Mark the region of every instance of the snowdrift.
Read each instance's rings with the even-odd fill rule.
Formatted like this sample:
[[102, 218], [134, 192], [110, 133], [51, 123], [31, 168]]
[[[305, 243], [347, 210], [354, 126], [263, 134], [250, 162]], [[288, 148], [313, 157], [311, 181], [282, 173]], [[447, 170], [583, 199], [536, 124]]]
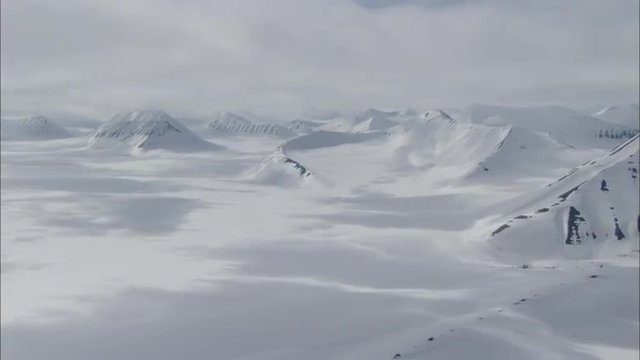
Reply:
[[161, 111], [145, 111], [137, 110], [116, 115], [101, 126], [89, 139], [89, 146], [96, 148], [125, 147], [136, 152], [142, 152], [152, 150], [161, 150], [177, 152], [192, 152], [222, 149], [221, 147], [206, 141], [197, 136], [176, 119]]
[[0, 122], [0, 136], [2, 140], [47, 140], [67, 138], [74, 136], [72, 133], [52, 120], [44, 116], [36, 116], [18, 120], [4, 119]]
[[499, 250], [537, 256], [559, 255], [563, 253], [574, 256], [592, 256], [597, 251], [604, 249], [603, 245], [637, 247], [640, 227], [638, 175], [639, 161], [639, 139], [637, 135], [607, 154], [575, 168], [545, 188], [529, 196], [522, 206], [503, 217], [490, 234], [491, 241]]
[[296, 133], [289, 129], [280, 125], [267, 123], [261, 124], [252, 123], [252, 122], [242, 117], [229, 112], [224, 112], [220, 117], [209, 124], [208, 128], [210, 132], [221, 135], [238, 135], [261, 136], [270, 136], [282, 138], [290, 138], [296, 136]]

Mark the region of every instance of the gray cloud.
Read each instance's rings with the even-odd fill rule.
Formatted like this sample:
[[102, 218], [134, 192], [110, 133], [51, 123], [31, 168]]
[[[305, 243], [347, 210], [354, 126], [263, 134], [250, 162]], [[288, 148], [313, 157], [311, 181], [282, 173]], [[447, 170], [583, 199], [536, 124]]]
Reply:
[[178, 114], [202, 114], [224, 109], [247, 109], [275, 114], [327, 107], [353, 109], [374, 105], [421, 107], [463, 105], [470, 102], [550, 102], [574, 104], [635, 100], [638, 96], [638, 4], [636, 0], [534, 1], [510, 0], [454, 1], [445, 6], [443, 1], [321, 0], [232, 1], [172, 0], [85, 1], [11, 0], [2, 1], [2, 113], [73, 112], [104, 116], [133, 107], [160, 107]]
[[367, 8], [384, 8], [398, 6], [402, 6], [413, 5], [429, 7], [434, 8], [440, 8], [445, 7], [456, 6], [467, 3], [480, 2], [485, 0], [354, 0], [357, 4]]

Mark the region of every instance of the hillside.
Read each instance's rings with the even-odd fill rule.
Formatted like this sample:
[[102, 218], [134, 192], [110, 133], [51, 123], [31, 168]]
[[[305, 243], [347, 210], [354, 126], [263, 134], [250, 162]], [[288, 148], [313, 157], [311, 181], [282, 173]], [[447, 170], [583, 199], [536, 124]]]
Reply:
[[568, 256], [594, 256], [600, 251], [605, 251], [607, 246], [633, 248], [638, 246], [638, 233], [640, 229], [640, 215], [638, 171], [639, 167], [639, 138], [636, 136], [605, 155], [576, 167], [546, 187], [523, 198], [523, 204], [501, 219], [501, 223], [496, 225], [491, 234], [491, 242], [497, 245], [503, 251], [521, 253], [530, 256], [545, 256], [564, 254]]
[[136, 110], [116, 115], [105, 123], [89, 138], [89, 146], [95, 148], [125, 147], [130, 150], [137, 152], [142, 152], [152, 150], [163, 150], [177, 152], [186, 152], [216, 150], [222, 147], [203, 140], [177, 120], [162, 111], [152, 110]]

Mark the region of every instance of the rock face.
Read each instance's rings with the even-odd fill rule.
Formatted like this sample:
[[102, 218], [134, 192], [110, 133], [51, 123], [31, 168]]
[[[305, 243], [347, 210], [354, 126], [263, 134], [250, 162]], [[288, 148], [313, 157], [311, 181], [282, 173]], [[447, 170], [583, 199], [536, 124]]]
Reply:
[[219, 118], [210, 123], [208, 126], [210, 132], [220, 135], [234, 135], [257, 136], [268, 136], [282, 138], [288, 138], [295, 137], [296, 133], [289, 129], [281, 125], [268, 123], [260, 124], [253, 123], [245, 118], [229, 112], [225, 112], [220, 115]]
[[[580, 225], [585, 222], [584, 216], [583, 218], [580, 213], [575, 207], [571, 206], [569, 208], [567, 224], [567, 233], [565, 239], [565, 244], [581, 244], [582, 240], [580, 233]], [[589, 234], [585, 232], [585, 236], [589, 236]]]
[[[491, 237], [501, 248], [532, 253], [539, 253], [553, 251], [588, 256], [610, 244], [637, 246], [639, 235], [637, 220], [640, 215], [638, 172], [640, 143], [638, 134], [607, 154], [573, 169], [567, 174], [530, 197], [528, 201], [505, 217], [498, 223]], [[580, 250], [566, 250], [566, 245], [580, 245]], [[519, 219], [515, 214], [528, 214], [528, 218], [523, 220]], [[520, 239], [537, 239], [533, 242], [525, 243]], [[498, 232], [507, 222], [511, 227]]]
[[89, 141], [89, 146], [96, 148], [126, 147], [135, 152], [142, 152], [152, 150], [161, 150], [177, 152], [188, 152], [214, 150], [221, 149], [221, 147], [201, 139], [177, 120], [162, 111], [152, 110], [136, 110], [116, 115], [106, 122], [92, 135]]
[[1, 126], [1, 130], [0, 132], [2, 140], [44, 140], [68, 138], [73, 136], [72, 133], [45, 116], [36, 116], [17, 120], [3, 120], [0, 122]]

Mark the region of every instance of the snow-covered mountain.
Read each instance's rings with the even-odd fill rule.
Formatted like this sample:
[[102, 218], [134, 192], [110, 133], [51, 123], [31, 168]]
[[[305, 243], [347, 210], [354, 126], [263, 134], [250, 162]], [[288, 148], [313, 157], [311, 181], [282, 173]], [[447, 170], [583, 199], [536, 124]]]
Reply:
[[249, 180], [261, 183], [266, 185], [289, 186], [300, 186], [309, 183], [313, 178], [313, 173], [305, 166], [294, 160], [285, 154], [284, 148], [280, 146], [258, 163], [247, 171], [246, 175]]
[[[568, 168], [605, 151], [576, 149], [556, 140], [546, 133], [532, 131], [527, 128], [509, 125], [487, 125], [458, 121], [443, 110], [427, 111], [419, 116], [402, 122], [383, 131], [373, 131], [343, 132], [319, 130], [290, 140], [281, 146], [288, 151], [302, 151], [347, 145], [367, 144], [369, 150], [385, 154], [378, 160], [398, 172], [421, 172], [429, 182], [441, 183], [460, 182], [479, 182], [493, 184], [517, 183], [522, 180], [531, 181], [541, 181], [561, 174]], [[369, 124], [367, 119], [361, 123]], [[313, 161], [307, 164], [313, 166]]]
[[287, 150], [306, 150], [336, 146], [348, 144], [355, 144], [364, 142], [375, 139], [381, 138], [385, 135], [382, 133], [347, 133], [319, 130], [306, 135], [295, 138], [288, 141], [283, 144], [282, 147]]
[[74, 136], [71, 132], [58, 124], [54, 121], [44, 116], [34, 116], [29, 118], [19, 119], [4, 119], [0, 121], [0, 136], [2, 140], [44, 140], [68, 138]]
[[220, 149], [221, 147], [206, 141], [197, 136], [180, 122], [164, 112], [156, 110], [136, 110], [116, 115], [105, 123], [89, 138], [89, 146], [98, 148], [109, 147], [120, 147], [124, 146], [134, 151], [163, 150], [178, 152], [203, 151]]
[[335, 132], [348, 132], [359, 122], [356, 119], [348, 117], [338, 117], [331, 120], [323, 124], [315, 130], [319, 130]]
[[[291, 122], [299, 136], [290, 139], [262, 136], [217, 137], [229, 150], [194, 154], [158, 152], [152, 156], [124, 157], [122, 151], [88, 151], [78, 146], [86, 137], [57, 141], [2, 141], [2, 356], [19, 359], [111, 359], [219, 358], [252, 360], [369, 359], [638, 359], [638, 260], [640, 213], [638, 199], [639, 141], [594, 136], [593, 124], [611, 124], [588, 117], [537, 121], [537, 115], [525, 119], [507, 112], [468, 122], [452, 111], [432, 110], [414, 113], [373, 111], [366, 117]], [[210, 119], [175, 119], [160, 111], [133, 111], [108, 120], [91, 138], [92, 146], [142, 151], [153, 149], [184, 151], [218, 148], [193, 134], [188, 128], [204, 130]], [[279, 120], [237, 112], [241, 116], [227, 116], [230, 129]]]
[[463, 112], [466, 119], [473, 123], [487, 125], [508, 125], [522, 128], [535, 132], [547, 133], [554, 139], [562, 143], [577, 147], [592, 148], [592, 147], [611, 148], [621, 141], [631, 138], [637, 132], [633, 129], [600, 120], [593, 117], [583, 115], [569, 109], [559, 106], [521, 107], [509, 107], [475, 104], [469, 107]]
[[[492, 241], [505, 251], [521, 252], [531, 256], [548, 256], [553, 253], [583, 256], [592, 256], [605, 245], [621, 245], [637, 247], [640, 228], [638, 171], [639, 167], [639, 137], [636, 135], [607, 154], [575, 168], [545, 188], [527, 197], [523, 204], [503, 218], [491, 233]], [[580, 245], [580, 249], [567, 249], [566, 245]]]
[[402, 112], [397, 111], [391, 112], [386, 112], [374, 109], [370, 109], [354, 117], [340, 117], [323, 124], [316, 129], [337, 132], [364, 133], [380, 131], [383, 131], [388, 129], [407, 119]]
[[599, 111], [592, 114], [593, 117], [615, 124], [628, 127], [634, 129], [640, 129], [640, 115], [639, 104], [635, 103], [610, 106], [604, 108]]
[[516, 181], [522, 178], [554, 175], [584, 159], [579, 151], [553, 140], [549, 135], [530, 131], [524, 128], [512, 126], [490, 126], [456, 121], [453, 117], [442, 111], [432, 111], [424, 114], [420, 119], [407, 121], [387, 131], [394, 158], [394, 164], [397, 169], [410, 168], [425, 170], [432, 170], [449, 179], [490, 182], [499, 183]]
[[296, 136], [296, 133], [284, 126], [276, 124], [268, 123], [259, 124], [253, 123], [245, 118], [230, 112], [224, 112], [215, 120], [208, 125], [208, 129], [213, 133], [223, 135], [239, 135], [262, 136], [270, 136], [282, 138], [290, 138]]
[[387, 132], [396, 160], [396, 165], [400, 167], [405, 166], [426, 170], [435, 167], [455, 169], [460, 177], [477, 166], [483, 160], [492, 154], [509, 133], [511, 128], [507, 126], [488, 126], [458, 123], [447, 117], [435, 117], [426, 121], [420, 120], [406, 122], [388, 130]]
[[380, 115], [375, 115], [370, 117], [355, 124], [349, 132], [356, 133], [367, 133], [380, 131], [384, 131], [398, 124], [397, 123], [388, 119], [387, 117]]
[[451, 123], [456, 123], [456, 121], [451, 115], [444, 111], [440, 109], [435, 109], [437, 110], [431, 110], [427, 111], [420, 115], [420, 118], [424, 120], [425, 121], [429, 121], [439, 119], [444, 120]]
[[469, 180], [481, 180], [498, 184], [503, 181], [516, 180], [529, 177], [544, 176], [549, 176], [556, 172], [562, 171], [573, 164], [580, 155], [572, 148], [556, 141], [546, 134], [533, 132], [517, 127], [510, 127], [510, 129], [496, 146], [491, 154], [479, 162], [479, 166], [466, 176]]
[[359, 122], [373, 118], [385, 118], [388, 120], [399, 121], [403, 119], [414, 117], [419, 115], [419, 113], [412, 109], [388, 110], [381, 110], [373, 108], [369, 108], [355, 116], [355, 121]]
[[322, 125], [323, 123], [319, 122], [304, 120], [296, 119], [298, 120], [293, 120], [285, 124], [285, 127], [291, 131], [299, 135], [304, 135], [308, 134], [312, 132]]

